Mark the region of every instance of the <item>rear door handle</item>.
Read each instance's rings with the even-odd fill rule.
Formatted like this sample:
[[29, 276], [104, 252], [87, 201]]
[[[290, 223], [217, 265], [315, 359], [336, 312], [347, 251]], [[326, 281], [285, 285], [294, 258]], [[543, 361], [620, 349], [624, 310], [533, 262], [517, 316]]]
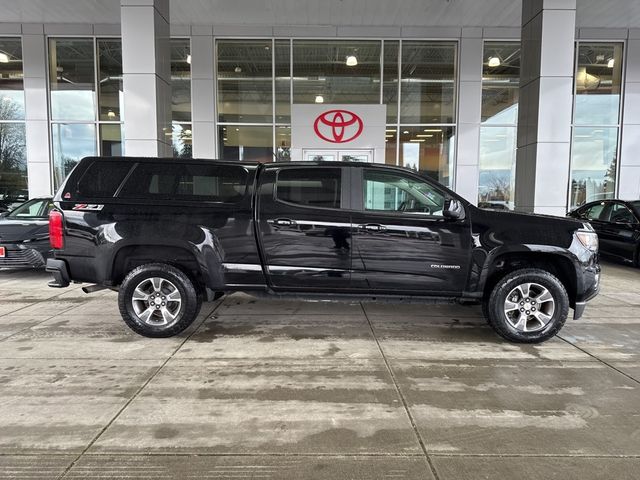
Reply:
[[274, 225], [281, 226], [291, 226], [296, 224], [297, 223], [293, 220], [285, 218], [279, 218], [274, 220], [270, 220], [269, 223], [273, 223]]
[[383, 232], [387, 230], [388, 229], [384, 226], [380, 224], [362, 224], [364, 225], [359, 225], [358, 228], [361, 229], [371, 232]]

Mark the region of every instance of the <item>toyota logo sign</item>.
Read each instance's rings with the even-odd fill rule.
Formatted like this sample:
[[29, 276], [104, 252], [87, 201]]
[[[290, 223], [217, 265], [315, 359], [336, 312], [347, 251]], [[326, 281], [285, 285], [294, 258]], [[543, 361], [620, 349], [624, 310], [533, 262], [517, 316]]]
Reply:
[[354, 113], [346, 110], [335, 109], [324, 112], [316, 118], [313, 125], [315, 133], [318, 137], [328, 142], [335, 143], [345, 143], [353, 140], [360, 136], [364, 127], [362, 119]]

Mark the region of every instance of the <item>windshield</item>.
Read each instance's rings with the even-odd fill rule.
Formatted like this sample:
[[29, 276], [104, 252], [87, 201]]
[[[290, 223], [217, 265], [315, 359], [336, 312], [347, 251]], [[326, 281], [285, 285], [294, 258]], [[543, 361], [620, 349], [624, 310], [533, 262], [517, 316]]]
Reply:
[[23, 204], [13, 210], [7, 217], [13, 218], [17, 218], [36, 217], [45, 216], [47, 212], [42, 213], [44, 205], [50, 201], [43, 199], [34, 199]]

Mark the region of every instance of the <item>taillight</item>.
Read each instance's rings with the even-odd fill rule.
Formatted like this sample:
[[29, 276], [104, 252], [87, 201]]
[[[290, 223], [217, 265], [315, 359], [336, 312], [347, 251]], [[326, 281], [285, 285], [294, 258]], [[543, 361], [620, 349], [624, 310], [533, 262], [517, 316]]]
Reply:
[[49, 234], [50, 244], [53, 249], [64, 249], [63, 226], [63, 217], [62, 213], [56, 210], [52, 210], [49, 214]]

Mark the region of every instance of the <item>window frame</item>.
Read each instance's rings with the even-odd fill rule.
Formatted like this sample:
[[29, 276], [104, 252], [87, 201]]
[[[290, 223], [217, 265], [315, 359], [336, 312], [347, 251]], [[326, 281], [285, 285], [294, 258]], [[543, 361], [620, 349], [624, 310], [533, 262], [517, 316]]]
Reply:
[[[272, 192], [272, 202], [283, 204], [288, 206], [312, 210], [318, 210], [335, 212], [338, 211], [346, 211], [350, 210], [351, 200], [349, 193], [351, 182], [351, 172], [352, 168], [337, 164], [328, 161], [326, 165], [317, 165], [311, 164], [307, 166], [298, 164], [287, 166], [280, 166], [276, 169]], [[340, 188], [340, 204], [339, 208], [314, 206], [295, 203], [280, 199], [277, 194], [279, 174], [284, 170], [330, 169], [339, 169], [341, 175]]]
[[[396, 216], [400, 218], [405, 218], [431, 220], [446, 220], [447, 218], [443, 215], [434, 215], [421, 212], [407, 212], [388, 210], [366, 210], [364, 204], [364, 169], [371, 170], [402, 176], [427, 184], [444, 197], [444, 203], [451, 199], [458, 200], [465, 211], [467, 202], [452, 191], [430, 178], [408, 171], [374, 167], [358, 167], [353, 170], [359, 170], [355, 176], [352, 188], [352, 197], [357, 196], [355, 205], [358, 206], [354, 209], [360, 214], [378, 216]], [[466, 211], [463, 217], [466, 218]]]

